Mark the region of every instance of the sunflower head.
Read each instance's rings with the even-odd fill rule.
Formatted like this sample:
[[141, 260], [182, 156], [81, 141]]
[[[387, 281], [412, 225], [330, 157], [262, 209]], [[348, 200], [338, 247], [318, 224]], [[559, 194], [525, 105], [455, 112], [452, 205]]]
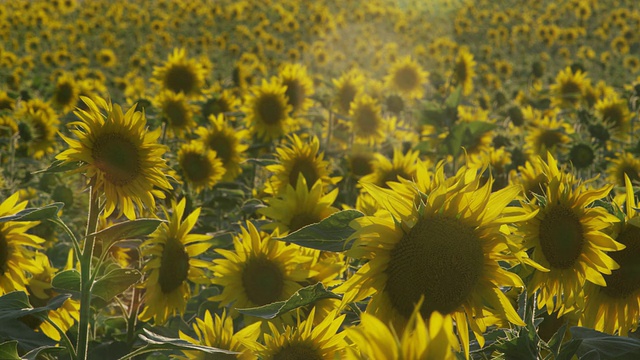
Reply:
[[351, 104], [359, 93], [361, 92], [361, 88], [365, 81], [364, 77], [360, 71], [356, 69], [352, 69], [352, 70], [344, 74], [338, 79], [334, 79], [333, 81], [335, 88], [335, 101], [338, 111], [344, 115], [348, 115], [351, 107]]
[[306, 67], [299, 64], [285, 64], [282, 68], [278, 76], [281, 83], [287, 88], [285, 93], [288, 103], [292, 107], [292, 111], [297, 114], [304, 113], [313, 103], [309, 97], [314, 94], [314, 89], [312, 81], [307, 72]]
[[243, 154], [248, 148], [247, 142], [249, 138], [249, 131], [245, 129], [240, 129], [234, 128], [224, 115], [220, 114], [216, 116], [210, 115], [208, 124], [204, 127], [199, 127], [195, 132], [199, 137], [197, 141], [201, 142], [205, 148], [208, 148], [216, 152], [217, 156], [226, 170], [222, 181], [232, 181], [243, 171], [240, 165], [244, 160]]
[[157, 102], [162, 114], [162, 118], [170, 132], [169, 133], [181, 137], [186, 133], [188, 133], [197, 125], [193, 119], [194, 107], [188, 100], [184, 93], [175, 93], [166, 89], [160, 93], [156, 98], [156, 102]]
[[246, 100], [244, 110], [247, 115], [246, 121], [248, 122], [250, 130], [259, 137], [269, 141], [280, 137], [293, 129], [293, 120], [290, 116], [292, 109], [288, 102], [285, 94], [287, 89], [285, 86], [276, 81], [268, 82], [264, 79], [261, 84], [252, 87], [251, 92], [252, 95]]
[[153, 132], [147, 131], [144, 113], [135, 111], [135, 106], [123, 113], [120, 106], [109, 103], [98, 97], [95, 102], [89, 98], [83, 97], [87, 110], [78, 110], [73, 113], [80, 119], [70, 123], [71, 131], [76, 140], [59, 134], [70, 147], [55, 157], [65, 162], [81, 162], [82, 166], [74, 171], [85, 173], [95, 194], [106, 197], [105, 216], [109, 216], [118, 207], [120, 213], [131, 219], [136, 218], [134, 204], [140, 210], [144, 207], [155, 209], [155, 197], [164, 198], [163, 190], [168, 190], [172, 188], [162, 171], [168, 168], [162, 156], [165, 151], [165, 147], [157, 143], [160, 133], [159, 129]]
[[61, 109], [64, 114], [72, 110], [77, 103], [79, 98], [79, 89], [73, 76], [67, 73], [63, 73], [57, 80], [53, 93], [52, 102], [57, 108]]
[[383, 118], [381, 108], [377, 101], [367, 95], [360, 95], [353, 100], [349, 111], [349, 115], [351, 119], [351, 127], [356, 139], [360, 139], [371, 143], [382, 142], [386, 137], [386, 122]]
[[168, 60], [162, 67], [154, 67], [153, 75], [154, 81], [160, 85], [163, 89], [169, 90], [175, 93], [183, 93], [188, 96], [199, 94], [205, 80], [206, 72], [202, 65], [196, 60], [186, 58], [186, 50], [182, 48], [176, 49], [169, 55]]
[[392, 65], [386, 80], [389, 88], [400, 93], [405, 95], [411, 99], [418, 99], [422, 97], [424, 93], [424, 86], [429, 75], [415, 60], [408, 56], [395, 61]]
[[462, 86], [464, 96], [465, 95], [470, 95], [473, 90], [473, 79], [475, 76], [475, 71], [476, 63], [473, 58], [473, 56], [466, 47], [461, 47], [454, 62], [453, 77], [455, 84]]
[[568, 67], [558, 73], [555, 84], [551, 85], [550, 89], [553, 95], [552, 100], [552, 106], [567, 107], [573, 107], [578, 105], [584, 89], [590, 85], [590, 82], [585, 72], [578, 71], [574, 72], [570, 67]]
[[595, 105], [596, 112], [605, 124], [609, 125], [618, 135], [627, 133], [631, 116], [626, 100], [615, 97], [610, 97], [604, 99], [598, 100]]
[[624, 186], [625, 182], [625, 177], [628, 177], [632, 183], [640, 181], [640, 159], [628, 152], [619, 153], [613, 158], [607, 158], [610, 167], [607, 170], [608, 176], [607, 180], [611, 183], [620, 186]]
[[26, 151], [28, 155], [37, 159], [54, 152], [57, 144], [55, 136], [60, 122], [55, 110], [46, 102], [36, 99], [25, 101], [16, 113], [16, 117], [20, 120], [18, 127], [20, 138], [20, 144]]
[[216, 152], [204, 146], [201, 142], [193, 141], [182, 145], [178, 153], [178, 163], [181, 169], [184, 180], [198, 193], [203, 190], [213, 188], [222, 178], [226, 171], [221, 160], [217, 156]]

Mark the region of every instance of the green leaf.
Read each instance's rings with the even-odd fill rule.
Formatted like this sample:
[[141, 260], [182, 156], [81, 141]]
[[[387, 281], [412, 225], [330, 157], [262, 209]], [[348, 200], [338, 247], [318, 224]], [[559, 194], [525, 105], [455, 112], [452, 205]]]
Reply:
[[572, 339], [567, 342], [563, 344], [555, 360], [571, 360], [576, 353], [582, 342], [582, 339]]
[[92, 295], [96, 296], [108, 302], [117, 295], [122, 293], [139, 281], [142, 275], [138, 270], [128, 269], [121, 269], [123, 268], [113, 270], [95, 281], [92, 287]]
[[66, 347], [60, 346], [41, 346], [30, 351], [21, 357], [25, 360], [36, 360], [43, 359], [43, 355], [48, 354], [56, 353], [66, 349]]
[[1, 344], [0, 345], [0, 359], [7, 360], [21, 360], [21, 358], [19, 357], [17, 349], [18, 341], [14, 340], [10, 341], [8, 341]]
[[495, 129], [496, 125], [482, 121], [474, 121], [470, 122], [465, 122], [454, 125], [444, 142], [449, 154], [455, 157], [461, 153], [463, 147], [468, 146], [471, 144], [475, 144], [482, 135], [487, 132]]
[[75, 294], [79, 293], [81, 288], [81, 276], [79, 272], [74, 269], [69, 269], [56, 274], [52, 280], [52, 284], [53, 288], [59, 291], [64, 292]]
[[447, 98], [445, 101], [445, 107], [452, 109], [457, 107], [460, 103], [462, 98], [462, 87], [458, 86]]
[[140, 339], [148, 343], [143, 347], [138, 349], [122, 357], [118, 360], [123, 360], [130, 359], [141, 354], [158, 351], [169, 350], [183, 350], [192, 351], [194, 350], [204, 352], [210, 354], [221, 354], [236, 355], [240, 353], [201, 345], [193, 344], [185, 340], [165, 337], [154, 333], [146, 329], [143, 329], [144, 333], [139, 335]]
[[10, 221], [36, 221], [49, 219], [56, 218], [59, 211], [64, 207], [64, 203], [57, 202], [40, 208], [31, 208], [25, 209], [13, 215], [5, 216], [0, 218], [0, 223]]
[[28, 315], [35, 315], [45, 313], [51, 310], [58, 309], [70, 296], [67, 294], [59, 295], [51, 299], [46, 306], [35, 308], [32, 307], [28, 300], [28, 297], [26, 293], [22, 291], [15, 291], [0, 297], [0, 323], [10, 319], [16, 319]]
[[355, 231], [349, 225], [352, 220], [362, 217], [364, 214], [356, 210], [344, 210], [335, 213], [319, 222], [319, 223], [308, 225], [284, 237], [274, 239], [292, 243], [305, 247], [332, 252], [341, 252], [347, 250], [351, 244], [346, 242]]
[[299, 290], [295, 293], [287, 300], [273, 303], [258, 307], [242, 309], [236, 309], [241, 313], [247, 315], [259, 317], [265, 319], [272, 319], [294, 309], [311, 304], [323, 299], [340, 299], [341, 297], [332, 292], [327, 290], [322, 283], [317, 283], [314, 285], [310, 285]]
[[164, 220], [148, 218], [136, 219], [115, 224], [107, 228], [92, 234], [89, 236], [94, 236], [102, 242], [103, 251], [106, 251], [114, 242], [125, 239], [130, 239], [142, 237], [153, 233]]
[[54, 160], [49, 166], [48, 168], [40, 170], [33, 172], [33, 174], [48, 173], [55, 173], [64, 172], [77, 169], [81, 162], [67, 162], [60, 160]]
[[567, 328], [568, 324], [566, 321], [556, 332], [551, 338], [548, 344], [550, 351], [557, 357], [560, 351], [560, 349], [562, 345], [562, 341], [565, 335]]
[[273, 159], [263, 159], [252, 158], [248, 159], [244, 162], [255, 164], [259, 166], [265, 167], [270, 165], [274, 165], [279, 163], [277, 160]]
[[582, 343], [580, 345], [578, 353], [582, 355], [595, 350], [599, 354], [601, 359], [640, 359], [640, 340], [633, 338], [609, 335], [589, 328], [573, 326], [570, 331], [574, 339], [581, 339]]

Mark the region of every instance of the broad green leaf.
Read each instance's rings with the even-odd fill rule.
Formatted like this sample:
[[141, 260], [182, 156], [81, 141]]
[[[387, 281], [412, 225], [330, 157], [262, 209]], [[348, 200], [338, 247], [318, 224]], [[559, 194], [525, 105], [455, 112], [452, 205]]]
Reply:
[[81, 288], [81, 276], [79, 272], [74, 269], [69, 269], [56, 274], [52, 280], [52, 286], [57, 290], [62, 292], [79, 293]]
[[206, 346], [193, 344], [185, 340], [165, 337], [154, 333], [146, 329], [143, 329], [144, 333], [139, 335], [140, 338], [148, 344], [143, 347], [138, 349], [120, 358], [119, 360], [123, 360], [130, 359], [141, 354], [158, 351], [169, 350], [183, 350], [192, 351], [194, 350], [204, 352], [210, 354], [220, 354], [235, 355], [240, 353]]
[[609, 335], [589, 328], [575, 326], [570, 329], [573, 338], [582, 340], [578, 352], [579, 356], [595, 350], [596, 350], [602, 359], [640, 359], [640, 340], [633, 338]]
[[310, 285], [299, 290], [287, 300], [273, 303], [258, 307], [242, 309], [236, 309], [241, 313], [247, 315], [259, 317], [265, 319], [272, 319], [294, 309], [311, 304], [323, 299], [340, 299], [340, 296], [339, 296], [325, 288], [321, 282], [314, 285]]
[[26, 293], [22, 291], [15, 291], [0, 297], [0, 323], [9, 319], [16, 319], [28, 315], [33, 315], [47, 313], [48, 311], [58, 309], [70, 296], [67, 294], [59, 295], [51, 299], [46, 306], [35, 308], [32, 307], [28, 300], [28, 297]]
[[159, 219], [145, 218], [143, 219], [136, 219], [115, 224], [107, 228], [92, 234], [89, 236], [95, 236], [102, 242], [104, 251], [110, 247], [115, 242], [119, 240], [137, 238], [152, 234], [164, 220]]
[[60, 160], [55, 160], [45, 169], [39, 170], [34, 172], [33, 174], [46, 173], [53, 173], [64, 172], [77, 169], [81, 162], [67, 162]]
[[462, 97], [462, 87], [458, 86], [447, 98], [445, 101], [445, 107], [452, 109], [453, 108], [458, 108], [456, 107], [460, 104]]
[[10, 341], [8, 341], [1, 344], [0, 345], [0, 359], [5, 360], [21, 360], [17, 350], [18, 341], [14, 340]]
[[5, 216], [0, 218], [0, 222], [15, 221], [36, 221], [49, 219], [56, 218], [59, 211], [64, 207], [64, 203], [52, 203], [52, 204], [39, 208], [31, 208], [25, 209], [13, 215]]
[[56, 353], [61, 351], [66, 350], [66, 347], [60, 346], [41, 346], [30, 351], [21, 357], [25, 360], [36, 360], [43, 359], [43, 355]]
[[304, 247], [333, 252], [342, 252], [349, 249], [351, 243], [347, 243], [348, 238], [356, 231], [348, 225], [353, 220], [361, 217], [365, 215], [357, 210], [344, 210], [335, 213], [319, 222], [319, 223], [308, 225], [286, 236], [274, 239], [296, 244]]
[[251, 158], [244, 161], [246, 162], [258, 165], [264, 167], [271, 165], [279, 164], [278, 163], [278, 161], [274, 159], [263, 159]]
[[139, 281], [141, 277], [141, 273], [139, 271], [130, 269], [115, 269], [95, 281], [92, 288], [92, 295], [101, 298], [102, 300], [109, 301], [115, 296], [124, 292], [131, 286]]
[[19, 342], [19, 347], [27, 351], [44, 346], [55, 346], [56, 342], [49, 338], [41, 332], [37, 332], [28, 326], [23, 322], [17, 318], [13, 319], [5, 319], [0, 320], [0, 338], [18, 340]]
[[552, 353], [557, 357], [560, 351], [562, 344], [562, 339], [563, 341], [567, 328], [568, 324], [566, 321], [556, 332], [552, 337], [548, 343], [549, 348]]
[[497, 125], [481, 121], [469, 122], [459, 123], [453, 126], [450, 132], [444, 142], [449, 154], [455, 157], [461, 153], [463, 147], [469, 146], [469, 144], [473, 144], [485, 133], [494, 129]]
[[572, 339], [567, 342], [563, 344], [555, 360], [571, 360], [574, 356], [578, 350], [582, 342], [582, 339]]

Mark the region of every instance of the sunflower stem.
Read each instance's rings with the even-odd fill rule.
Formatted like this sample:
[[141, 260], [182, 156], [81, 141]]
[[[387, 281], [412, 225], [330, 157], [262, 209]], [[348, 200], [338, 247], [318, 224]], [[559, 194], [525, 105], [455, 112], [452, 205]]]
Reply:
[[66, 334], [66, 332], [59, 327], [55, 322], [48, 318], [49, 317], [45, 315], [44, 320], [54, 327], [59, 333], [61, 337], [62, 342], [64, 342], [68, 352], [71, 359], [72, 360], [77, 360], [77, 355], [76, 355], [74, 347], [72, 343]]
[[99, 194], [95, 193], [93, 187], [89, 188], [90, 199], [87, 228], [86, 231], [86, 238], [82, 255], [80, 259], [81, 273], [81, 288], [80, 317], [78, 329], [77, 360], [86, 360], [88, 353], [89, 330], [91, 317], [91, 293], [93, 280], [91, 269], [95, 236], [90, 235], [96, 231], [100, 209], [99, 208]]

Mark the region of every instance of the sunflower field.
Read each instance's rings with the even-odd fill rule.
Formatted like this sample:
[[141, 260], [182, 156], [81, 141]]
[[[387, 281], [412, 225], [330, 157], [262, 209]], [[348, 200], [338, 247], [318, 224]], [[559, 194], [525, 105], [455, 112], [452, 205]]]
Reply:
[[253, 359], [295, 360], [340, 359], [400, 360], [527, 359], [563, 360], [640, 359], [640, 8], [636, 0], [325, 0], [0, 0], [0, 360]]

